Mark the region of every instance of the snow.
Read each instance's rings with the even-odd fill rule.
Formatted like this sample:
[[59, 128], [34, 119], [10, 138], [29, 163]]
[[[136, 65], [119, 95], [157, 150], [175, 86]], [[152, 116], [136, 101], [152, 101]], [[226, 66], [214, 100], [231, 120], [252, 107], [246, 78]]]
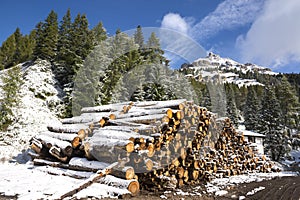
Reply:
[[295, 162], [300, 163], [300, 150], [296, 151], [298, 150], [293, 150], [290, 152], [290, 156], [292, 156], [295, 160]]
[[222, 196], [228, 193], [228, 191], [224, 190], [220, 190], [216, 192], [215, 195], [218, 196]]
[[0, 164], [0, 175], [1, 179], [0, 184], [0, 193], [11, 196], [18, 195], [18, 199], [46, 199], [53, 194], [57, 192], [64, 192], [68, 186], [80, 184], [80, 180], [64, 176], [54, 176], [40, 170], [36, 170], [32, 165], [28, 164]]
[[261, 137], [265, 137], [265, 135], [251, 131], [247, 130], [241, 130], [239, 129], [236, 131], [244, 134], [244, 136], [250, 136]]
[[78, 199], [83, 199], [88, 197], [105, 198], [117, 198], [116, 194], [129, 194], [129, 191], [126, 189], [121, 189], [110, 186], [103, 184], [98, 183], [94, 183], [89, 187], [79, 192], [75, 195], [74, 196]]
[[[253, 64], [248, 63], [246, 64], [242, 64], [228, 58], [222, 58], [218, 55], [212, 53], [208, 53], [210, 54], [205, 58], [200, 58], [196, 60], [192, 63], [193, 66], [188, 68], [194, 70], [193, 76], [198, 79], [199, 77], [209, 81], [215, 81], [215, 80], [224, 82], [237, 84], [240, 87], [246, 87], [254, 85], [259, 85], [263, 86], [263, 84], [259, 83], [256, 79], [245, 79], [239, 78], [239, 74], [233, 72], [240, 72], [244, 74], [248, 72], [256, 72], [267, 75], [274, 76], [278, 75], [278, 73], [274, 72], [267, 68]], [[191, 77], [192, 73], [185, 76], [187, 77]]]
[[82, 166], [97, 170], [99, 170], [104, 169], [110, 165], [111, 164], [97, 161], [90, 161], [85, 158], [74, 157], [69, 161], [69, 165], [72, 166]]
[[[23, 71], [23, 77], [24, 83], [20, 90], [21, 97], [20, 108], [13, 110], [13, 111], [17, 116], [17, 120], [15, 124], [11, 126], [7, 132], [0, 133], [0, 160], [6, 161], [16, 157], [27, 160], [24, 155], [18, 155], [28, 147], [30, 139], [36, 134], [47, 130], [47, 124], [61, 124], [56, 115], [62, 109], [60, 95], [61, 97], [61, 91], [55, 87], [56, 81], [52, 72], [50, 63], [45, 61], [41, 61], [36, 64], [19, 64]], [[1, 72], [0, 76], [2, 76], [6, 73]]]
[[[58, 195], [63, 194], [71, 190], [79, 185], [84, 181], [85, 181], [95, 173], [87, 172], [81, 172], [70, 170], [50, 167], [48, 166], [33, 166], [31, 162], [26, 163], [28, 164], [6, 163], [0, 165], [0, 194], [8, 196], [13, 196], [17, 195], [19, 199], [51, 199]], [[109, 197], [110, 198], [114, 197], [118, 194], [126, 194], [130, 192], [124, 188], [118, 188], [110, 186], [103, 184], [95, 183], [76, 194], [75, 197], [80, 198], [86, 198], [90, 196], [101, 198]], [[103, 181], [114, 181], [112, 177], [108, 176], [107, 178], [103, 179]], [[71, 175], [75, 175], [82, 179], [77, 179], [69, 177]]]
[[281, 161], [281, 163], [289, 167], [293, 166], [294, 165], [298, 165], [299, 168], [300, 166], [300, 150], [292, 150], [289, 154], [290, 158], [288, 159], [287, 157], [285, 160]]
[[255, 188], [251, 191], [246, 194], [246, 196], [250, 196], [255, 194], [256, 193], [265, 189], [265, 187], [261, 186], [257, 188]]

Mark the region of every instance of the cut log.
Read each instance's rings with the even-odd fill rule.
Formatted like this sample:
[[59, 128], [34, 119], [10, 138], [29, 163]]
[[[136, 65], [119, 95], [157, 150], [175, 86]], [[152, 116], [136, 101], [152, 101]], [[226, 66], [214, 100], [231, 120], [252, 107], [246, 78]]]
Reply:
[[116, 167], [112, 168], [110, 174], [118, 178], [120, 178], [124, 179], [129, 180], [133, 179], [135, 175], [134, 168], [130, 166], [125, 166], [127, 167]]
[[61, 133], [46, 131], [48, 132], [43, 132], [39, 135], [44, 135], [50, 137], [60, 140], [70, 142], [77, 136], [77, 134], [67, 133]]
[[53, 146], [49, 149], [49, 153], [56, 158], [64, 163], [66, 163], [68, 159], [68, 157], [63, 155], [60, 148], [55, 146]]
[[70, 197], [82, 190], [86, 188], [92, 184], [98, 181], [103, 177], [110, 173], [111, 168], [112, 168], [118, 165], [118, 163], [114, 163], [112, 164], [106, 168], [102, 170], [100, 170], [95, 174], [91, 176], [91, 177], [84, 181], [78, 186], [74, 187], [71, 191], [68, 191], [68, 192], [61, 195], [59, 194], [54, 196], [54, 199], [64, 199], [68, 197]]
[[88, 125], [84, 124], [65, 124], [63, 125], [48, 125], [47, 127], [49, 131], [60, 133], [77, 133], [79, 129], [84, 129], [88, 128]]
[[140, 190], [139, 182], [134, 179], [130, 180], [126, 180], [122, 179], [109, 175], [106, 176], [98, 180], [99, 183], [102, 183], [119, 188], [125, 188], [130, 192], [132, 196], [137, 196]]
[[49, 148], [53, 147], [51, 146], [56, 146], [61, 149], [61, 152], [62, 154], [70, 157], [72, 153], [73, 149], [71, 143], [66, 141], [62, 141], [62, 140], [51, 137], [44, 135], [36, 135], [35, 138], [43, 143]]

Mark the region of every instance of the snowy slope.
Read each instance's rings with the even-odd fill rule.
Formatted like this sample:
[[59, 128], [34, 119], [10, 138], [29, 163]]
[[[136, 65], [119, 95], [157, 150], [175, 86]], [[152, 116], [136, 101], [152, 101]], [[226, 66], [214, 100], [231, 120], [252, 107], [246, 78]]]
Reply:
[[244, 86], [257, 85], [264, 85], [253, 79], [246, 79], [240, 78], [238, 73], [245, 74], [249, 72], [255, 72], [260, 74], [269, 75], [278, 75], [278, 73], [270, 71], [270, 69], [253, 64], [248, 63], [246, 64], [242, 64], [228, 58], [223, 58], [218, 55], [211, 53], [209, 53], [207, 57], [198, 59], [194, 61], [191, 65], [185, 67], [181, 70], [187, 69], [190, 73], [185, 76], [194, 77], [201, 81], [215, 81], [231, 83], [237, 84], [240, 87]]
[[[55, 87], [56, 81], [52, 72], [50, 63], [46, 61], [39, 61], [35, 64], [29, 63], [20, 64], [19, 66], [22, 70], [24, 83], [20, 90], [21, 98], [20, 107], [13, 110], [16, 116], [16, 123], [11, 126], [7, 132], [0, 133], [0, 158], [2, 161], [6, 161], [13, 157], [15, 157], [28, 147], [29, 141], [32, 136], [42, 131], [46, 131], [48, 124], [60, 123], [56, 115], [62, 107], [60, 96], [61, 92]], [[6, 71], [0, 72], [0, 76], [4, 76]], [[22, 159], [22, 155], [19, 155], [18, 159]]]

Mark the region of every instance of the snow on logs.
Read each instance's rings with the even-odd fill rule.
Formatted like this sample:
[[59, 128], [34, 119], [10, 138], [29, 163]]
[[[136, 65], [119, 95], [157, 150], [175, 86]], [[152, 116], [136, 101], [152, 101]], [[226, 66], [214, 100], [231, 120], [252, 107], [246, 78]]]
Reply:
[[[86, 108], [82, 108], [82, 115], [68, 119], [64, 119], [62, 126], [48, 126], [48, 132], [44, 132], [32, 138], [31, 143], [33, 161], [37, 165], [48, 165], [76, 170], [93, 172], [106, 167], [111, 163], [117, 162], [118, 165], [110, 169], [109, 173], [115, 177], [117, 181], [108, 184], [105, 180], [103, 183], [117, 187], [127, 188], [133, 196], [137, 194], [140, 186], [145, 189], [156, 190], [173, 187], [179, 187], [186, 184], [198, 183], [204, 180], [208, 181], [215, 177], [234, 175], [251, 172], [267, 172], [274, 170], [271, 162], [267, 161], [264, 156], [258, 156], [254, 154], [242, 135], [236, 132], [230, 120], [226, 118], [217, 119], [216, 115], [203, 108], [185, 100], [170, 100], [172, 101], [131, 102]], [[88, 115], [88, 120], [84, 119]]]

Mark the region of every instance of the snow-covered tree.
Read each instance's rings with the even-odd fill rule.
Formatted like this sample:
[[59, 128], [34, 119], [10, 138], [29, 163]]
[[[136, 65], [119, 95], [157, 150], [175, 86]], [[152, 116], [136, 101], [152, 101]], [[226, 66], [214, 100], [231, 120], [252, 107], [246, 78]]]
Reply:
[[138, 25], [134, 34], [134, 40], [136, 44], [138, 44], [140, 49], [142, 49], [144, 46], [144, 38], [142, 30], [142, 27], [139, 25]]
[[226, 109], [226, 116], [230, 118], [233, 123], [236, 127], [238, 126], [239, 116], [238, 110], [235, 101], [235, 95], [232, 84], [227, 84], [225, 85], [226, 93], [226, 104], [227, 102]]
[[259, 117], [260, 103], [258, 100], [257, 95], [254, 87], [253, 86], [248, 88], [248, 92], [246, 101], [243, 112], [244, 114], [245, 121], [245, 125], [247, 130], [251, 130], [255, 131], [259, 130]]
[[40, 22], [36, 27], [36, 45], [34, 51], [34, 58], [36, 59], [40, 58], [41, 59], [45, 59], [50, 61], [54, 61], [56, 57], [57, 53], [58, 32], [58, 27], [57, 14], [52, 10], [47, 17], [45, 21], [46, 22]]
[[286, 128], [289, 129], [296, 129], [297, 127], [297, 122], [299, 115], [300, 109], [300, 105], [297, 97], [295, 92], [285, 76], [283, 76], [279, 85], [277, 86], [276, 91], [276, 97], [278, 98], [280, 105], [283, 117], [283, 122]]
[[266, 138], [265, 139], [265, 152], [269, 154], [273, 160], [277, 161], [287, 153], [291, 150], [290, 142], [290, 138], [288, 137], [287, 133], [283, 128], [283, 118], [280, 105], [278, 100], [275, 95], [274, 87], [269, 87], [269, 86], [265, 88], [265, 93], [263, 98], [261, 110], [260, 109], [259, 129], [261, 133], [265, 134]]
[[19, 93], [20, 88], [23, 83], [21, 70], [20, 67], [16, 66], [8, 70], [6, 74], [1, 77], [3, 84], [2, 88], [3, 94], [2, 98], [0, 101], [0, 129], [1, 131], [5, 131], [8, 127], [10, 125], [16, 120], [12, 109], [16, 109], [19, 105], [20, 99], [20, 91]]

